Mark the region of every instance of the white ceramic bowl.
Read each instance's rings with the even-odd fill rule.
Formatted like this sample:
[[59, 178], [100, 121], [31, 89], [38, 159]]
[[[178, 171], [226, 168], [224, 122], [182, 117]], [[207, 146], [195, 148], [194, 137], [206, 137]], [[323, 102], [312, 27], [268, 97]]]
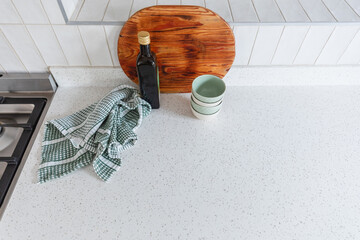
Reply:
[[199, 100], [192, 94], [191, 97], [192, 100], [197, 104], [201, 106], [208, 107], [214, 107], [218, 105], [222, 102], [223, 98], [222, 97], [219, 101], [212, 103], [206, 103]]
[[207, 114], [202, 114], [193, 109], [194, 108], [190, 105], [193, 115], [199, 119], [204, 120], [209, 120], [215, 118], [219, 113], [221, 109], [213, 114], [205, 115]]

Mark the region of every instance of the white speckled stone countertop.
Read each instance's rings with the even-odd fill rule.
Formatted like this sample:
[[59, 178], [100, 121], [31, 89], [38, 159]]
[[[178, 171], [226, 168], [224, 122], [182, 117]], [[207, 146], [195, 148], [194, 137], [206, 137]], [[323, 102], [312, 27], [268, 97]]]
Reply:
[[[135, 147], [124, 153], [121, 168], [108, 184], [98, 178], [91, 167], [86, 167], [60, 179], [43, 184], [36, 184], [37, 172], [40, 160], [42, 129], [35, 142], [0, 225], [0, 240], [45, 240], [154, 239], [158, 240], [181, 239], [220, 239], [277, 240], [360, 239], [360, 86], [262, 86], [228, 86], [222, 111], [216, 119], [206, 122], [193, 118], [189, 106], [189, 94], [161, 94], [161, 108], [152, 112], [137, 132], [139, 139]], [[84, 82], [84, 76], [76, 75], [58, 81], [60, 86], [47, 115], [47, 120], [66, 116], [98, 100], [122, 81], [105, 77], [96, 83]], [[71, 79], [82, 81], [75, 88]]]

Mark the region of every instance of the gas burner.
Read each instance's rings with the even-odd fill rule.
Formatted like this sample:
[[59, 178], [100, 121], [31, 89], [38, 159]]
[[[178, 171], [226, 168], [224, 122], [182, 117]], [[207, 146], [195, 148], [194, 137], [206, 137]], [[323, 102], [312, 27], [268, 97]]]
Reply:
[[34, 141], [50, 102], [56, 89], [56, 85], [50, 74], [42, 74], [22, 75], [16, 74], [12, 75], [6, 74], [0, 78], [0, 220], [10, 197]]
[[22, 131], [22, 129], [17, 127], [4, 127], [4, 125], [9, 124], [14, 124], [18, 123], [15, 120], [11, 119], [1, 119], [0, 122], [0, 156], [11, 156], [12, 152], [15, 148]]

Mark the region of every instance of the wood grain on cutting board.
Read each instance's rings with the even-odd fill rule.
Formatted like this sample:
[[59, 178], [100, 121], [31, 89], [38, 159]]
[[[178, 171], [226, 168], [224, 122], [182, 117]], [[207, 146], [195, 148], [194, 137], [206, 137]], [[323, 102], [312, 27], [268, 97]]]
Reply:
[[207, 74], [211, 74], [222, 77], [228, 72], [233, 62], [235, 55], [235, 40], [231, 29], [227, 23], [219, 16], [211, 10], [198, 6], [152, 6], [141, 10], [135, 13], [126, 23], [121, 30], [118, 43], [118, 53], [120, 64], [124, 71], [130, 79], [137, 83], [136, 60], [139, 50], [137, 35], [138, 31], [146, 31], [150, 32], [151, 40], [151, 49], [156, 55], [159, 67], [160, 89], [162, 93], [190, 92], [193, 79], [200, 75]]

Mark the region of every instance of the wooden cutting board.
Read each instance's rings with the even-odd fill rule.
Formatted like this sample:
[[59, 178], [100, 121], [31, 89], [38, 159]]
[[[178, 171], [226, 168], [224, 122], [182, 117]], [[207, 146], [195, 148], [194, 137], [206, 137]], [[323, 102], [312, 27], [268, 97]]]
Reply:
[[198, 6], [152, 6], [141, 10], [135, 13], [125, 24], [120, 33], [118, 44], [118, 54], [120, 63], [122, 68], [128, 77], [135, 82], [138, 83], [136, 68], [136, 59], [139, 52], [139, 46], [136, 34], [140, 31], [146, 31], [150, 32], [151, 42], [151, 49], [156, 55], [159, 68], [160, 88], [161, 92], [168, 93], [191, 92], [191, 86], [192, 82], [197, 76], [205, 74], [212, 74], [222, 78], [229, 70], [233, 62], [235, 55], [235, 40], [231, 29], [225, 20], [211, 10]]

